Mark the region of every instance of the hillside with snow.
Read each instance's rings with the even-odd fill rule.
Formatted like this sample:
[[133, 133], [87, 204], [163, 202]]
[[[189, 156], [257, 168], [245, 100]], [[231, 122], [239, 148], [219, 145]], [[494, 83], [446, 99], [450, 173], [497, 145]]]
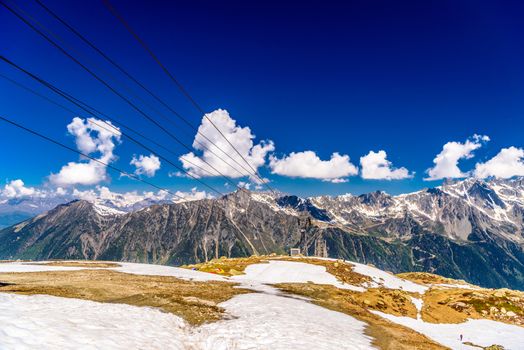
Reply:
[[[490, 290], [428, 274], [393, 275], [371, 266], [331, 259], [267, 256], [241, 259], [220, 259], [183, 268], [131, 263], [103, 263], [82, 261], [24, 262], [0, 262], [0, 348], [5, 349], [75, 349], [82, 348], [105, 349], [334, 349], [475, 349], [496, 345], [504, 349], [521, 349], [524, 342], [524, 293], [507, 290]], [[241, 292], [217, 304], [211, 299], [201, 296], [202, 289], [216, 288], [223, 289], [230, 286]], [[195, 321], [182, 309], [175, 307], [181, 303], [203, 315], [210, 307], [220, 314], [219, 318]], [[147, 298], [136, 289], [123, 298], [122, 290], [129, 288], [151, 288]], [[89, 285], [81, 279], [86, 275], [92, 275]], [[161, 289], [167, 284], [168, 295]], [[161, 304], [156, 303], [157, 298], [164, 298]], [[486, 303], [479, 309], [480, 299]]]

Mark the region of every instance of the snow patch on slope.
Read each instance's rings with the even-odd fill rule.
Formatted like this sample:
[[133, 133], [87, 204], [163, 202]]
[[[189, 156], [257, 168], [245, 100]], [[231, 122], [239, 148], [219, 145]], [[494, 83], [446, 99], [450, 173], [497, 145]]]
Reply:
[[122, 267], [113, 268], [113, 270], [125, 273], [143, 275], [168, 276], [187, 280], [191, 280], [203, 282], [210, 281], [227, 281], [227, 278], [219, 275], [176, 267], [161, 265], [130, 263], [119, 263]]
[[332, 285], [338, 288], [362, 292], [366, 290], [364, 288], [346, 284], [340, 281], [333, 275], [327, 272], [324, 266], [309, 264], [300, 262], [278, 261], [269, 261], [268, 263], [254, 264], [246, 267], [244, 275], [235, 276], [230, 279], [232, 280], [246, 283], [255, 282], [267, 284], [288, 283], [305, 283], [312, 282], [318, 284], [327, 284]]
[[93, 208], [97, 214], [101, 215], [102, 216], [111, 216], [122, 215], [126, 214], [125, 212], [100, 204], [93, 204]]
[[370, 338], [364, 334], [365, 323], [347, 315], [326, 309], [310, 303], [288, 297], [278, 296], [259, 293], [255, 293], [236, 296], [230, 300], [220, 304], [234, 319], [207, 324], [195, 330], [198, 335], [206, 335], [206, 349], [265, 349], [278, 350], [301, 349], [306, 350], [315, 349], [319, 350], [338, 349], [373, 349]]
[[186, 349], [184, 335], [185, 322], [179, 317], [153, 309], [119, 304], [105, 304], [69, 298], [62, 298], [40, 295], [28, 296], [0, 293], [0, 348], [5, 349], [90, 349], [112, 349], [116, 350], [137, 349]]
[[19, 262], [11, 262], [9, 263], [0, 263], [0, 273], [16, 273], [35, 272], [58, 271], [71, 271], [80, 270], [83, 268], [77, 267], [48, 266], [43, 265], [42, 266], [40, 262], [36, 264]]
[[393, 275], [374, 267], [358, 263], [350, 262], [354, 266], [353, 271], [360, 274], [371, 277], [374, 282], [370, 285], [373, 287], [379, 286], [390, 289], [400, 289], [409, 292], [424, 294], [428, 287], [417, 284], [410, 281], [399, 278]]
[[453, 349], [463, 349], [478, 350], [478, 347], [464, 345], [460, 340], [460, 335], [463, 334], [463, 342], [470, 342], [477, 345], [485, 347], [496, 344], [501, 345], [508, 350], [514, 350], [523, 349], [524, 339], [524, 328], [499, 322], [488, 320], [469, 320], [463, 323], [455, 324], [443, 324], [427, 323], [419, 319], [415, 319], [408, 317], [400, 317], [387, 314], [377, 311], [370, 311], [395, 323], [405, 326], [425, 335], [429, 338], [441, 344], [449, 347]]
[[[57, 271], [71, 271], [89, 269], [106, 269], [125, 273], [141, 275], [168, 276], [187, 280], [191, 280], [204, 282], [209, 281], [227, 281], [227, 278], [219, 275], [176, 267], [161, 265], [131, 263], [117, 262], [121, 267], [109, 268], [85, 267], [69, 267], [44, 265], [50, 261], [41, 261], [36, 263], [24, 262], [20, 262], [0, 263], [0, 273], [17, 272], [34, 272]], [[88, 263], [92, 261], [77, 261], [83, 263]], [[70, 262], [76, 262], [74, 261], [67, 261]], [[96, 261], [91, 262], [96, 263]]]

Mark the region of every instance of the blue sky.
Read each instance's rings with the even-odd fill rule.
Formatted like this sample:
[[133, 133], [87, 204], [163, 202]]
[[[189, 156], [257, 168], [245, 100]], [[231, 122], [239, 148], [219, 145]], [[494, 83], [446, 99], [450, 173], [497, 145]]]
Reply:
[[[269, 139], [275, 144], [258, 171], [277, 189], [302, 195], [360, 193], [381, 189], [394, 194], [440, 184], [440, 180], [424, 181], [435, 157], [446, 143], [453, 141], [463, 144], [475, 134], [489, 136], [490, 141], [478, 141], [479, 147], [463, 154], [458, 162], [462, 175], [498, 155], [502, 149], [523, 148], [524, 74], [524, 25], [520, 16], [524, 7], [519, 1], [403, 1], [293, 2], [177, 1], [113, 1], [114, 5], [138, 32], [208, 113], [223, 108], [240, 127], [249, 127], [256, 137], [254, 143]], [[119, 118], [181, 155], [188, 153], [71, 61], [2, 7], [0, 17], [3, 55], [112, 116]], [[45, 3], [196, 125], [200, 125], [202, 117], [100, 2], [85, 1], [79, 2], [49, 0]], [[0, 123], [1, 182], [22, 179], [27, 186], [51, 186], [48, 175], [57, 173], [69, 162], [79, 162], [78, 156]], [[66, 131], [74, 116], [0, 79], [0, 113], [75, 147], [75, 138]], [[341, 177], [348, 182], [336, 183], [306, 176], [319, 169], [292, 169], [303, 177], [273, 174], [268, 157], [284, 160], [293, 152], [313, 151], [323, 161], [328, 161], [334, 152], [347, 156], [360, 173]], [[16, 1], [18, 5], [65, 39], [85, 63], [106, 78], [105, 71], [122, 76], [32, 1]], [[410, 177], [404, 179], [378, 180], [362, 179], [360, 157], [384, 149], [393, 168], [405, 167]], [[174, 171], [163, 161], [161, 167], [148, 181], [173, 190], [187, 190], [199, 184], [188, 178], [167, 175]], [[137, 170], [130, 163], [133, 156], [151, 154], [123, 138], [115, 147], [113, 164], [130, 172]], [[117, 191], [149, 189], [144, 185], [110, 172], [111, 178], [98, 183]], [[512, 169], [500, 174], [492, 169], [482, 174], [506, 176], [521, 174], [519, 153], [515, 151], [512, 156], [491, 164], [491, 169], [511, 160]], [[0, 72], [58, 100], [60, 100], [2, 62]], [[195, 132], [179, 124], [168, 127], [188, 144], [192, 144]], [[227, 192], [223, 179], [203, 177], [204, 181]], [[70, 186], [84, 189], [92, 186], [79, 184]], [[173, 155], [165, 155], [182, 166]]]

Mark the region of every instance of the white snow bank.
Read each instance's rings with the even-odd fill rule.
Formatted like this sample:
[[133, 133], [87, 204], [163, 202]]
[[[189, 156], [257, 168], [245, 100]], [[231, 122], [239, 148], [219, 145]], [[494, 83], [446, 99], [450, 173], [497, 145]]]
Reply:
[[384, 287], [390, 289], [400, 289], [409, 292], [413, 292], [423, 294], [430, 288], [420, 285], [404, 279], [399, 278], [391, 274], [377, 268], [366, 265], [353, 262], [348, 262], [353, 265], [353, 271], [360, 274], [371, 277], [374, 282], [370, 285], [373, 287], [379, 286]]
[[230, 300], [220, 304], [235, 318], [230, 320], [207, 324], [196, 329], [193, 333], [201, 335], [206, 342], [203, 349], [215, 350], [234, 349], [309, 350], [313, 349], [317, 350], [348, 349], [356, 350], [361, 349], [373, 349], [372, 339], [364, 334], [365, 323], [347, 315], [326, 309], [304, 301], [287, 297], [256, 293], [236, 296]]
[[524, 328], [499, 322], [488, 320], [469, 320], [463, 323], [457, 324], [441, 324], [427, 323], [423, 321], [407, 317], [399, 317], [372, 310], [372, 312], [395, 323], [403, 325], [425, 335], [429, 338], [441, 344], [449, 347], [453, 349], [465, 349], [478, 350], [478, 348], [462, 344], [460, 340], [460, 335], [463, 335], [463, 342], [470, 342], [476, 345], [483, 346], [489, 346], [495, 344], [501, 345], [507, 350], [518, 350], [524, 348]]
[[57, 271], [70, 271], [79, 270], [83, 269], [79, 267], [71, 267], [53, 266], [39, 265], [46, 262], [42, 262], [31, 264], [33, 263], [19, 262], [11, 262], [9, 263], [0, 263], [0, 273], [23, 272], [34, 272]]
[[417, 298], [410, 296], [410, 298], [412, 302], [415, 306], [417, 310], [417, 319], [421, 319], [421, 313], [423, 305], [423, 299]]
[[122, 267], [113, 268], [113, 270], [126, 273], [133, 274], [146, 275], [167, 276], [174, 277], [186, 280], [203, 281], [227, 281], [227, 278], [219, 275], [176, 267], [161, 265], [131, 263], [119, 263]]
[[[146, 275], [167, 276], [174, 277], [186, 280], [203, 281], [228, 281], [225, 277], [213, 274], [176, 267], [162, 265], [144, 264], [134, 263], [116, 262], [121, 266], [114, 268], [108, 268], [88, 267], [70, 267], [42, 265], [50, 261], [40, 261], [35, 263], [24, 262], [0, 263], [0, 273], [9, 272], [34, 272], [57, 271], [69, 271], [89, 269], [107, 269], [132, 274]], [[69, 261], [68, 262], [95, 263], [98, 261]]]
[[0, 293], [0, 349], [7, 349], [98, 349], [170, 349], [188, 349], [184, 343], [185, 322], [180, 318], [173, 315], [149, 308], [131, 306], [119, 304], [105, 304], [81, 300], [38, 295], [34, 296], [26, 296]]
[[370, 338], [364, 334], [365, 323], [344, 314], [329, 310], [303, 301], [285, 297], [256, 293], [237, 296], [221, 305], [232, 318], [192, 328], [179, 317], [150, 308], [116, 304], [100, 303], [82, 300], [39, 295], [29, 296], [0, 293], [0, 349], [103, 349], [220, 350], [269, 349], [274, 350], [372, 349]]
[[340, 281], [333, 275], [327, 272], [324, 266], [309, 264], [300, 262], [278, 261], [272, 260], [267, 263], [255, 264], [247, 266], [244, 275], [234, 276], [230, 280], [245, 283], [255, 282], [268, 284], [287, 283], [303, 283], [312, 282], [318, 284], [328, 284], [343, 289], [347, 289], [361, 292], [366, 290], [364, 288], [346, 284]]

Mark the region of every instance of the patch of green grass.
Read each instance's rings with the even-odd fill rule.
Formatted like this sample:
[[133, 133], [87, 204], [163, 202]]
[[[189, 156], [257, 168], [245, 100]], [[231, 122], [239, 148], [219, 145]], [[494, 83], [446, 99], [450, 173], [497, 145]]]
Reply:
[[502, 307], [509, 311], [515, 312], [517, 314], [524, 314], [524, 310], [520, 306], [512, 304], [508, 299], [504, 298], [490, 298], [486, 299], [478, 299], [462, 300], [462, 302], [466, 303], [474, 307], [477, 312], [487, 311], [489, 312], [490, 307], [496, 307], [500, 310]]

